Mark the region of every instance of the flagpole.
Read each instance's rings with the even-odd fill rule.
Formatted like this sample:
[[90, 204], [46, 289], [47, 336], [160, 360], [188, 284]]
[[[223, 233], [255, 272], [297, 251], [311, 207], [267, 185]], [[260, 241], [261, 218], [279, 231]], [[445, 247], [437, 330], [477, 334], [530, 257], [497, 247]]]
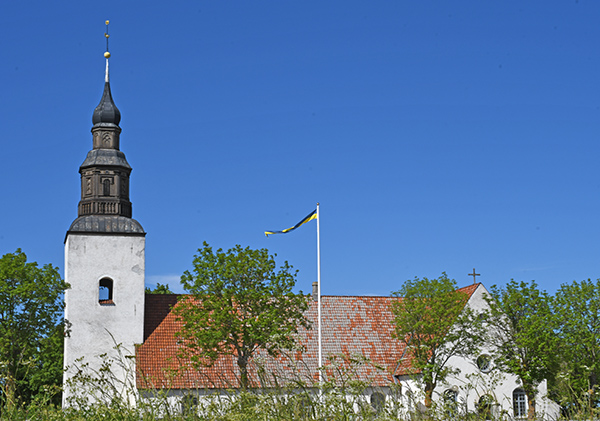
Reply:
[[322, 334], [321, 295], [321, 271], [320, 248], [320, 223], [319, 206], [318, 202], [316, 207], [317, 223], [317, 265], [318, 277], [317, 281], [318, 285], [317, 291], [318, 297], [318, 360], [319, 382], [319, 389], [322, 385]]

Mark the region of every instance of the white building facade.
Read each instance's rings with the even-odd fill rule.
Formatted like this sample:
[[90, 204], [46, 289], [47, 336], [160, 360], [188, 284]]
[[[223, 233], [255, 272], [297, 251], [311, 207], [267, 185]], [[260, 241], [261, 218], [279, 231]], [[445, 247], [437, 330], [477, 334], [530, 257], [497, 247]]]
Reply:
[[[448, 362], [448, 366], [460, 371], [455, 375], [449, 375], [444, 383], [438, 384], [433, 393], [433, 399], [436, 404], [461, 413], [488, 413], [491, 419], [527, 419], [528, 402], [517, 376], [503, 372], [493, 365], [493, 349], [484, 346], [477, 355], [473, 355], [471, 358], [451, 357]], [[546, 380], [539, 385], [536, 400], [536, 415], [538, 419], [551, 421], [559, 419], [561, 407], [548, 397]], [[419, 382], [419, 375], [399, 375], [396, 380], [402, 385], [402, 389], [407, 397], [407, 408], [416, 409], [424, 400], [422, 386]], [[477, 284], [466, 305], [477, 313], [487, 310], [489, 306], [486, 297], [490, 295], [482, 284]]]

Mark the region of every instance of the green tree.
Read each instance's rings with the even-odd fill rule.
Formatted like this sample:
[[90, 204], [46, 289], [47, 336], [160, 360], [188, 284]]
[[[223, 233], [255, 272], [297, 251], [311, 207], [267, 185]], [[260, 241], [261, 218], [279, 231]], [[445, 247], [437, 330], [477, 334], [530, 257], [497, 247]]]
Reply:
[[174, 292], [170, 290], [169, 285], [167, 284], [162, 285], [164, 284], [157, 283], [155, 288], [153, 289], [149, 287], [145, 287], [145, 293], [148, 294], [174, 294]]
[[28, 263], [26, 255], [18, 248], [15, 253], [6, 254], [0, 258], [0, 383], [3, 388], [6, 409], [11, 409], [20, 401], [27, 401], [48, 385], [59, 385], [62, 380], [62, 353], [64, 337], [64, 330], [62, 326], [63, 304], [62, 294], [68, 286], [62, 279], [56, 268], [49, 264], [45, 265], [41, 268], [34, 262]]
[[295, 336], [300, 326], [309, 327], [309, 323], [304, 314], [308, 307], [308, 297], [301, 292], [297, 294], [292, 291], [296, 280], [296, 272], [286, 261], [277, 271], [274, 257], [265, 249], [254, 250], [237, 245], [226, 252], [219, 248], [216, 252], [205, 242], [194, 259], [192, 272], [186, 271], [181, 278], [182, 286], [192, 295], [183, 297], [174, 310], [183, 324], [179, 335], [184, 345], [184, 354], [198, 367], [211, 365], [222, 355], [232, 355], [236, 358], [240, 373], [240, 385], [245, 389], [249, 386], [248, 363], [257, 350], [264, 349], [271, 355], [277, 355], [281, 349], [290, 349], [295, 343]]
[[435, 387], [449, 375], [459, 371], [448, 366], [448, 361], [453, 357], [470, 357], [476, 354], [484, 339], [483, 324], [482, 318], [466, 305], [469, 297], [465, 292], [458, 290], [454, 280], [447, 277], [445, 272], [438, 279], [418, 278], [406, 281], [401, 289], [391, 294], [401, 298], [392, 305], [395, 329], [394, 336], [406, 345], [406, 357], [410, 362], [414, 374], [420, 374], [424, 387], [426, 408], [430, 408], [432, 404], [432, 395]]
[[559, 399], [562, 406], [571, 411], [588, 411], [593, 408], [598, 408], [600, 404], [600, 393], [598, 389], [600, 381], [600, 279], [594, 282], [589, 279], [587, 281], [577, 282], [570, 284], [563, 284], [554, 296], [553, 305], [556, 330], [559, 340], [564, 346], [559, 347], [559, 352], [561, 359], [560, 375], [557, 384], [560, 394]]
[[556, 336], [553, 329], [551, 305], [551, 299], [547, 293], [539, 290], [535, 281], [527, 282], [518, 282], [511, 280], [504, 288], [492, 287], [489, 302], [490, 307], [491, 343], [495, 350], [494, 355], [496, 365], [504, 371], [515, 375], [519, 378], [528, 401], [528, 419], [536, 419], [535, 407], [537, 390], [539, 385], [543, 380], [551, 378], [556, 369], [557, 360], [556, 355]]

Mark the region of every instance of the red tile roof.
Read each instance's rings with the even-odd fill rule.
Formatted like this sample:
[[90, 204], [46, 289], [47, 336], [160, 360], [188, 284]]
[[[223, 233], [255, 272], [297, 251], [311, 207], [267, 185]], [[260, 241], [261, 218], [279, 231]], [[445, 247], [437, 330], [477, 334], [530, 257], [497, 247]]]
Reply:
[[144, 342], [148, 338], [161, 323], [170, 312], [173, 306], [177, 303], [179, 295], [175, 294], [146, 294], [145, 299]]
[[[329, 366], [325, 373], [326, 378], [333, 375], [339, 380], [340, 371], [354, 369], [352, 378], [358, 378], [374, 386], [386, 386], [391, 383], [393, 374], [405, 374], [410, 364], [406, 358], [399, 364], [405, 345], [391, 336], [393, 331], [391, 303], [400, 299], [394, 297], [342, 296], [322, 296], [322, 336], [324, 365]], [[146, 310], [145, 341], [136, 351], [138, 373], [137, 380], [138, 387], [143, 389], [154, 388], [189, 389], [239, 388], [237, 363], [234, 356], [222, 356], [211, 367], [193, 368], [187, 358], [181, 358], [179, 354], [182, 348], [176, 337], [176, 332], [181, 328], [181, 324], [170, 310], [178, 297], [174, 295], [148, 295], [146, 297]], [[287, 352], [276, 358], [269, 357], [263, 352], [259, 352], [252, 360], [249, 373], [253, 385], [272, 385], [272, 372], [276, 375], [278, 384], [300, 381], [311, 386], [318, 380], [317, 303], [312, 300], [306, 317], [312, 322], [312, 330], [300, 329], [298, 341], [304, 350]], [[366, 358], [373, 363], [348, 364], [348, 359], [357, 356]], [[346, 361], [338, 359], [337, 363], [327, 362], [328, 357], [345, 356]], [[470, 296], [478, 285], [460, 288]], [[266, 379], [262, 373], [269, 373]]]

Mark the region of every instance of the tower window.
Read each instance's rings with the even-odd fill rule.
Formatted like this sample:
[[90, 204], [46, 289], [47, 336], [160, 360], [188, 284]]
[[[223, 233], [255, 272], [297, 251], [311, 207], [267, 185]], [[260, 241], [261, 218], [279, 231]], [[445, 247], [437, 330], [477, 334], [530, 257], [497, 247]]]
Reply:
[[111, 180], [107, 178], [102, 181], [103, 187], [103, 196], [110, 196], [111, 194]]
[[102, 305], [114, 305], [113, 296], [113, 280], [109, 278], [104, 278], [99, 281], [99, 303]]

